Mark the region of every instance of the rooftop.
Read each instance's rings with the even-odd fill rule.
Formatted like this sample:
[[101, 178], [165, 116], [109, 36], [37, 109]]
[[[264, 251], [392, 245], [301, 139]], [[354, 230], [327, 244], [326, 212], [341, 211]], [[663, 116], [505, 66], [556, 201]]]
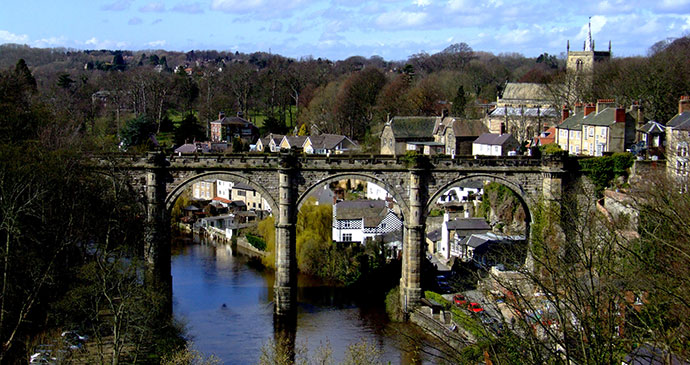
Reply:
[[359, 200], [355, 201], [342, 201], [337, 203], [334, 207], [334, 217], [338, 220], [353, 220], [364, 219], [364, 227], [377, 227], [382, 220], [386, 217], [389, 211], [386, 201], [380, 200]]

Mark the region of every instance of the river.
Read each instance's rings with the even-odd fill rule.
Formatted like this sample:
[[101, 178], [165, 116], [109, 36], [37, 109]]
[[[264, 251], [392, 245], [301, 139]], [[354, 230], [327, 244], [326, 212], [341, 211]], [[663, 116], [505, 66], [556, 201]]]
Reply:
[[274, 323], [273, 306], [273, 275], [271, 271], [258, 269], [248, 263], [247, 257], [233, 252], [229, 246], [217, 246], [201, 243], [173, 244], [172, 261], [174, 317], [184, 323], [196, 349], [205, 355], [213, 354], [225, 364], [257, 364], [262, 352], [274, 338], [293, 338], [297, 351], [304, 350], [313, 357], [320, 347], [330, 346], [333, 360], [338, 364], [344, 359], [348, 346], [364, 340], [375, 346], [382, 354], [381, 359], [385, 362], [407, 364], [419, 363], [418, 356], [426, 363], [421, 352], [411, 350], [409, 336], [424, 336], [414, 325], [388, 321], [381, 296], [364, 295], [348, 289], [334, 287], [314, 278], [300, 275], [298, 279], [298, 307], [296, 319], [288, 319], [286, 323]]

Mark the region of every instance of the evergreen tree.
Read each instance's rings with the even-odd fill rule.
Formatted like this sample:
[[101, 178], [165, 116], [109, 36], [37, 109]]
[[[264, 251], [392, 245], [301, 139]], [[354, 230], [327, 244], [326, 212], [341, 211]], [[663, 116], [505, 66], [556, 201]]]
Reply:
[[451, 112], [453, 116], [460, 117], [464, 117], [465, 113], [466, 102], [467, 102], [465, 94], [464, 88], [461, 84], [457, 91], [455, 98], [453, 100]]

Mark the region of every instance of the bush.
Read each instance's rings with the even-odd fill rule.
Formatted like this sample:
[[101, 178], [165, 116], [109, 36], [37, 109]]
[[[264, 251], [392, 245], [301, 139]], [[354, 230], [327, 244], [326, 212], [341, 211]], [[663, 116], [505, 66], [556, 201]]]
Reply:
[[259, 250], [264, 251], [266, 250], [266, 243], [262, 238], [250, 234], [246, 234], [245, 236], [251, 245]]

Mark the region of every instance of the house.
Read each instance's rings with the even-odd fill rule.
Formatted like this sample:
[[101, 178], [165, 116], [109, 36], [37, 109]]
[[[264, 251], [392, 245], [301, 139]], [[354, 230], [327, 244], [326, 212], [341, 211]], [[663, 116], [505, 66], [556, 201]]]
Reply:
[[239, 201], [243, 202], [246, 206], [248, 210], [270, 210], [270, 207], [265, 199], [252, 187], [246, 184], [242, 183], [237, 183], [232, 186], [231, 195], [233, 201]]
[[198, 200], [210, 200], [216, 196], [216, 187], [215, 180], [204, 180], [195, 182], [192, 186], [192, 198]]
[[238, 112], [236, 117], [226, 117], [224, 113], [220, 111], [219, 115], [219, 119], [211, 122], [211, 142], [222, 142], [231, 143], [236, 138], [240, 138], [245, 144], [254, 144], [257, 140], [259, 136], [259, 129], [253, 124], [242, 117], [242, 112]]
[[376, 200], [360, 200], [356, 201], [342, 201], [333, 206], [333, 216], [332, 237], [335, 242], [357, 242], [364, 244], [368, 238], [373, 239], [401, 229], [402, 225], [402, 220], [389, 209], [386, 201]]
[[420, 148], [414, 143], [423, 142], [436, 142], [433, 133], [438, 117], [394, 117], [386, 123], [380, 137], [381, 143], [380, 155], [403, 155], [409, 150], [417, 150]]
[[186, 143], [176, 148], [176, 149], [173, 151], [179, 155], [189, 153], [206, 153], [211, 152], [211, 148], [210, 144], [201, 142], [195, 142], [191, 143]]
[[583, 111], [576, 110], [575, 114], [568, 116], [561, 124], [556, 127], [556, 143], [564, 150], [572, 154], [579, 154], [593, 156], [601, 156], [607, 152], [624, 152], [634, 144], [636, 131], [635, 130], [640, 113], [637, 113], [635, 107], [628, 110], [620, 107], [616, 107], [613, 99], [599, 99], [595, 105], [591, 104], [585, 105]]
[[660, 148], [665, 146], [666, 138], [666, 126], [652, 120], [637, 129], [638, 133], [638, 140], [642, 142], [645, 148]]
[[550, 127], [545, 131], [540, 133], [539, 136], [533, 138], [530, 143], [530, 147], [537, 147], [555, 143], [556, 139], [556, 127]]
[[507, 83], [501, 95], [497, 99], [496, 108], [487, 115], [483, 121], [489, 133], [500, 134], [508, 133], [514, 136], [518, 141], [528, 141], [546, 129], [557, 124], [559, 115], [557, 110], [553, 105], [552, 93], [546, 85], [535, 83]]
[[380, 186], [374, 183], [370, 182], [366, 182], [367, 190], [366, 197], [370, 200], [386, 200], [392, 197], [387, 190]]
[[472, 143], [481, 135], [489, 131], [481, 120], [475, 119], [458, 119], [451, 117], [445, 117], [434, 135], [443, 136], [436, 139], [444, 144], [444, 153], [451, 156], [460, 155], [472, 155]]
[[690, 156], [688, 151], [688, 147], [690, 140], [690, 96], [682, 96], [679, 101], [678, 108], [678, 113], [670, 120], [666, 124], [666, 138], [667, 172], [670, 178], [674, 179], [682, 183], [682, 189], [686, 189], [688, 172], [690, 167], [688, 163]]
[[359, 150], [359, 145], [344, 135], [328, 134], [319, 134], [321, 135], [308, 136], [304, 142], [303, 147], [305, 153], [310, 154], [330, 155], [331, 154], [340, 154], [345, 152]]
[[230, 181], [227, 181], [219, 179], [217, 180], [216, 181], [216, 197], [219, 197], [225, 199], [229, 201], [233, 199], [232, 196], [232, 190], [234, 183]]
[[269, 133], [268, 135], [258, 140], [256, 144], [255, 150], [259, 152], [279, 152], [280, 148], [279, 146], [284, 136], [284, 135]]
[[515, 151], [520, 145], [518, 141], [510, 134], [502, 134], [484, 133], [472, 142], [472, 155], [507, 156], [510, 151]]
[[199, 221], [199, 225], [208, 231], [212, 233], [224, 235], [226, 239], [231, 239], [236, 232], [239, 227], [238, 223], [236, 221], [236, 216], [233, 214], [226, 214], [222, 215], [202, 218]]
[[457, 218], [450, 221], [448, 213], [444, 213], [444, 221], [441, 227], [441, 238], [438, 242], [436, 252], [447, 261], [451, 256], [460, 257], [461, 251], [458, 244], [466, 237], [476, 233], [485, 233], [491, 231], [491, 228], [484, 218]]
[[280, 149], [290, 149], [293, 147], [300, 148], [304, 148], [305, 141], [306, 141], [308, 137], [306, 136], [287, 136], [287, 135], [282, 138], [280, 143], [279, 145]]
[[466, 262], [472, 261], [478, 266], [487, 268], [499, 264], [515, 264], [519, 265], [524, 263], [524, 254], [520, 255], [519, 252], [524, 252], [524, 247], [518, 247], [526, 242], [524, 236], [513, 236], [501, 235], [490, 232], [472, 234], [463, 238], [456, 246], [459, 258]]

